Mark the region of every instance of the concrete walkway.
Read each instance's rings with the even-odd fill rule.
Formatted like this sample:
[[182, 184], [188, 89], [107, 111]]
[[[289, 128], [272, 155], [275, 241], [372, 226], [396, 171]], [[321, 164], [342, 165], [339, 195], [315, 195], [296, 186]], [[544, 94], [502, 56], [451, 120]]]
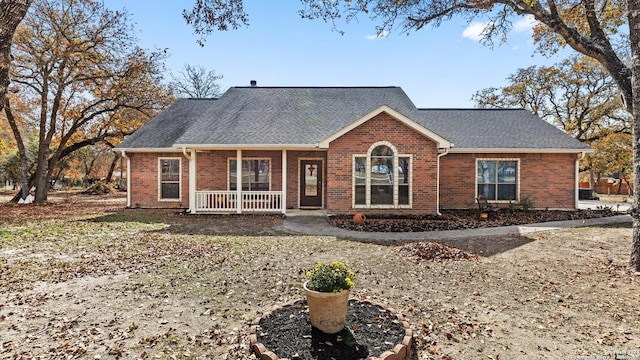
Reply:
[[605, 225], [605, 224], [626, 223], [632, 223], [631, 215], [619, 215], [610, 217], [580, 220], [558, 221], [534, 224], [457, 230], [404, 233], [386, 232], [363, 232], [340, 229], [332, 226], [327, 222], [326, 215], [321, 212], [317, 211], [308, 213], [300, 212], [293, 214], [288, 214], [284, 221], [284, 227], [291, 231], [307, 235], [330, 236], [341, 238], [377, 242], [409, 242], [413, 241], [462, 239], [472, 237], [497, 236], [513, 234], [524, 234], [568, 228]]

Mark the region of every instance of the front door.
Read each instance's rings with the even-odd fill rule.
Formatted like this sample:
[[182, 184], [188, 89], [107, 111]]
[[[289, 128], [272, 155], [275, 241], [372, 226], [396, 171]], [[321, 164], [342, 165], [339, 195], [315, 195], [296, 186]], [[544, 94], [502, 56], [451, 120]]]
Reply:
[[301, 184], [300, 189], [300, 207], [314, 207], [318, 208], [322, 207], [322, 176], [323, 172], [322, 165], [322, 160], [300, 160], [300, 180]]

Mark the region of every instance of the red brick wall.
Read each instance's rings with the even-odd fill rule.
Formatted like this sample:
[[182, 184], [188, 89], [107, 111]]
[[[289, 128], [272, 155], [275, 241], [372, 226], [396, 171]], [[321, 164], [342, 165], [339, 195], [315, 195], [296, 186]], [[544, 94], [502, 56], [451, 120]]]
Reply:
[[[136, 207], [188, 207], [189, 195], [189, 161], [180, 153], [130, 153], [131, 165], [131, 206]], [[196, 153], [197, 181], [197, 190], [228, 190], [228, 158], [236, 158], [236, 151], [205, 151]], [[181, 158], [182, 164], [182, 192], [180, 201], [158, 201], [158, 158]], [[288, 179], [287, 207], [296, 209], [298, 205], [298, 174], [298, 158], [318, 158], [326, 161], [326, 155], [325, 151], [317, 152], [288, 152]], [[271, 160], [271, 191], [282, 191], [282, 151], [264, 151], [252, 150], [242, 152], [242, 158], [266, 158]]]
[[[379, 115], [331, 143], [329, 151], [287, 151], [287, 208], [299, 208], [299, 158], [324, 160], [324, 203], [329, 212], [334, 213], [436, 213], [437, 152], [436, 144], [383, 112]], [[440, 205], [442, 209], [475, 207], [476, 185], [476, 158], [499, 158], [520, 159], [520, 195], [530, 195], [536, 208], [548, 208], [573, 209], [575, 198], [575, 154], [460, 154], [452, 153], [441, 157], [441, 168]], [[381, 141], [391, 142], [401, 155], [412, 155], [412, 209], [370, 209], [352, 208], [352, 170], [354, 154], [366, 154], [371, 145]], [[189, 188], [188, 173], [189, 161], [180, 153], [131, 153], [131, 206], [188, 208]], [[236, 157], [236, 151], [210, 151], [197, 153], [197, 190], [227, 190], [227, 159]], [[180, 158], [182, 166], [182, 178], [181, 199], [177, 201], [158, 201], [158, 161], [159, 157]], [[243, 151], [243, 158], [271, 158], [271, 190], [276, 191], [282, 190], [281, 151]]]
[[535, 208], [574, 209], [575, 205], [575, 166], [576, 154], [460, 154], [455, 153], [446, 155], [441, 158], [441, 209], [475, 207], [476, 185], [476, 160], [481, 158], [488, 159], [498, 158], [519, 159], [520, 196], [529, 195]]
[[[431, 141], [386, 113], [381, 113], [360, 126], [332, 142], [328, 151], [327, 160], [327, 203], [326, 207], [330, 213], [352, 213], [356, 212], [371, 213], [436, 213], [436, 187], [437, 177], [436, 166], [437, 146], [435, 142]], [[353, 154], [366, 154], [370, 148], [375, 142], [386, 141], [392, 144], [396, 148], [399, 155], [412, 155], [413, 159], [412, 176], [413, 192], [412, 209], [370, 209], [352, 208], [352, 188]]]
[[[153, 207], [176, 208], [188, 208], [189, 183], [188, 176], [189, 161], [180, 153], [129, 153], [131, 168], [130, 192], [131, 196], [131, 207]], [[159, 184], [158, 180], [159, 170], [159, 158], [181, 158], [181, 199], [174, 201], [159, 201]]]

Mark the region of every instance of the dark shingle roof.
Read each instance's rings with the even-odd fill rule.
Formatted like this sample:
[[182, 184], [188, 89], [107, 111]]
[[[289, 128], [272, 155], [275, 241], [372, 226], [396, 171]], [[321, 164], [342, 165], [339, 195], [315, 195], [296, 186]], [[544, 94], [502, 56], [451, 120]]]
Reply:
[[401, 88], [397, 87], [235, 87], [229, 89], [220, 99], [179, 99], [117, 147], [123, 149], [168, 148], [179, 145], [220, 146], [288, 145], [313, 146], [383, 105], [389, 107], [453, 143], [455, 149], [529, 149], [588, 150], [586, 146], [527, 111], [520, 109], [417, 109]]
[[526, 149], [587, 150], [588, 147], [532, 113], [523, 109], [419, 109], [413, 114], [407, 115], [414, 120], [429, 129], [452, 142], [455, 149]]
[[215, 110], [208, 112], [196, 120], [190, 128], [177, 140], [178, 144], [300, 144], [314, 144], [382, 105], [388, 105], [398, 111], [416, 109], [402, 89], [395, 87], [349, 87], [303, 88], [293, 87], [285, 88], [263, 87], [237, 87], [229, 89], [221, 98]]
[[158, 115], [149, 121], [143, 126], [132, 134], [126, 137], [124, 141], [115, 148], [119, 148], [132, 149], [145, 149], [172, 148], [176, 141], [192, 124], [194, 120], [201, 116], [201, 114], [207, 112], [218, 101], [215, 99], [179, 99], [174, 102]]

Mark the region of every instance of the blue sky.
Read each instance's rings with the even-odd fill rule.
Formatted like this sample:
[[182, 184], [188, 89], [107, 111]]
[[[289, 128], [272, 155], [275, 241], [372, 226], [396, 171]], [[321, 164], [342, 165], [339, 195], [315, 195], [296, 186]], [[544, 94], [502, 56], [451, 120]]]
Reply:
[[530, 22], [523, 18], [514, 18], [515, 26], [506, 44], [490, 48], [478, 43], [478, 34], [482, 28], [481, 18], [475, 23], [469, 24], [461, 19], [454, 19], [437, 28], [427, 28], [407, 35], [396, 31], [382, 38], [375, 38], [375, 24], [365, 17], [347, 24], [339, 24], [344, 36], [332, 30], [332, 26], [320, 20], [303, 20], [296, 13], [302, 6], [297, 0], [277, 1], [245, 0], [245, 10], [249, 15], [250, 26], [241, 29], [214, 33], [208, 37], [204, 48], [198, 45], [192, 28], [182, 18], [182, 9], [191, 6], [192, 0], [104, 0], [105, 5], [112, 10], [127, 8], [136, 26], [141, 47], [167, 49], [171, 55], [166, 61], [167, 68], [175, 73], [181, 70], [185, 64], [201, 65], [225, 76], [219, 82], [225, 89], [232, 86], [248, 86], [251, 80], [256, 80], [259, 86], [401, 86], [418, 107], [435, 108], [463, 108], [474, 107], [470, 97], [478, 90], [493, 86], [504, 86], [506, 77], [520, 68], [535, 65], [549, 65], [559, 61], [559, 57], [548, 59], [536, 54], [532, 40]]

